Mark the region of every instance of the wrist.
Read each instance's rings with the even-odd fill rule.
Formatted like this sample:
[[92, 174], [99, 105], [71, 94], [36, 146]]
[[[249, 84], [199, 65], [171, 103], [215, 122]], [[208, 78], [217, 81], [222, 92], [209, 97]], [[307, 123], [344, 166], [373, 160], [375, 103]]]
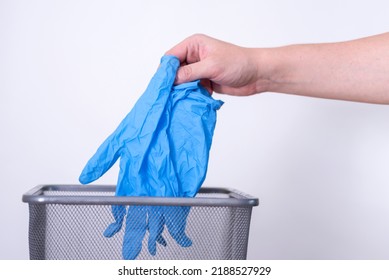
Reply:
[[278, 48], [260, 48], [254, 49], [255, 56], [254, 61], [256, 62], [257, 76], [257, 88], [258, 92], [282, 92], [288, 79], [287, 76], [287, 61], [282, 47]]

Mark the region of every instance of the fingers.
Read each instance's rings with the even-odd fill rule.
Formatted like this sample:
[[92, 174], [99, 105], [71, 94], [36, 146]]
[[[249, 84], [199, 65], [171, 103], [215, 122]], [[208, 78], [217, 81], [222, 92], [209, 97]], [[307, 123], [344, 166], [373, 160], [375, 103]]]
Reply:
[[148, 226], [149, 232], [148, 249], [151, 255], [155, 256], [157, 248], [156, 245], [157, 242], [161, 244], [162, 245], [166, 246], [166, 241], [162, 238], [162, 233], [164, 229], [164, 220], [163, 215], [161, 211], [161, 207], [157, 206], [149, 206], [148, 215]]
[[191, 247], [192, 243], [191, 239], [186, 235], [185, 231], [187, 218], [191, 207], [174, 206], [174, 207], [170, 206], [166, 206], [164, 214], [167, 228], [170, 234], [173, 238], [180, 246], [185, 247]]
[[200, 46], [203, 45], [202, 41], [206, 40], [207, 36], [200, 34], [195, 34], [185, 39], [164, 54], [171, 55], [177, 56], [181, 63], [192, 63], [200, 60]]
[[179, 84], [196, 80], [201, 79], [211, 79], [208, 64], [207, 66], [208, 61], [206, 60], [207, 54], [208, 41], [212, 41], [212, 39], [204, 35], [200, 34], [196, 34], [187, 38], [173, 48], [166, 52], [166, 54], [175, 56], [180, 60], [181, 66], [178, 70], [176, 78], [175, 84]]
[[188, 45], [186, 40], [175, 46], [164, 54], [167, 55], [172, 55], [177, 57], [181, 63], [185, 62], [187, 57], [187, 53]]
[[87, 184], [96, 180], [106, 173], [118, 159], [120, 155], [120, 145], [117, 141], [116, 136], [116, 130], [115, 133], [108, 137], [98, 149], [94, 155], [90, 159], [87, 163], [82, 172], [79, 178], [80, 183]]
[[104, 232], [103, 235], [108, 238], [113, 236], [118, 232], [121, 230], [124, 217], [126, 213], [126, 207], [121, 205], [112, 205], [112, 213], [114, 217], [115, 221], [115, 222], [110, 224]]
[[142, 206], [129, 206], [126, 221], [126, 226], [122, 250], [123, 258], [127, 260], [134, 259], [138, 256], [142, 249], [142, 242], [145, 235], [147, 226], [146, 221], [147, 216], [146, 207]]
[[182, 66], [178, 69], [176, 76], [175, 84], [180, 84], [188, 82], [191, 82], [196, 80], [205, 79], [211, 80], [213, 77], [211, 76], [210, 67], [208, 67], [208, 63], [207, 59], [202, 61]]

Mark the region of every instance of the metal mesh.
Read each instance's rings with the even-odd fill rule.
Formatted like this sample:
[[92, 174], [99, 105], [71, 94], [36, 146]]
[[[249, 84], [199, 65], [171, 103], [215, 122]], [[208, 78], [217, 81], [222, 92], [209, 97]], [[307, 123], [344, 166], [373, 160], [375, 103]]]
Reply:
[[[30, 259], [122, 259], [122, 245], [125, 228], [125, 222], [121, 231], [110, 238], [103, 237], [103, 233], [107, 226], [113, 222], [110, 205], [78, 205], [56, 204], [30, 204], [30, 228], [29, 233]], [[136, 259], [246, 259], [248, 236], [252, 207], [238, 207], [192, 206], [188, 215], [185, 233], [192, 241], [192, 245], [188, 247], [181, 247], [170, 235], [165, 226], [163, 236], [167, 243], [166, 247], [158, 244], [156, 256], [152, 256], [147, 250], [148, 232], [143, 240], [142, 250]], [[150, 209], [158, 209], [158, 206], [146, 206]], [[72, 195], [65, 191], [63, 195]], [[174, 206], [163, 206], [169, 207], [174, 211]], [[61, 195], [59, 191], [54, 195]], [[80, 192], [74, 194], [79, 196]], [[213, 194], [202, 194], [208, 196]]]

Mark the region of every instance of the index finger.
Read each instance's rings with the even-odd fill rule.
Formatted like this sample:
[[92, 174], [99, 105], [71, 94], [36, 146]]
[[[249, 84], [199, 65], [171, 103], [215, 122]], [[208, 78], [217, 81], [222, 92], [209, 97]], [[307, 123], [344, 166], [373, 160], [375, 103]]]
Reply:
[[177, 57], [182, 65], [188, 64], [200, 61], [200, 53], [199, 49], [200, 41], [199, 41], [202, 36], [197, 34], [198, 35], [193, 35], [185, 39], [181, 42], [166, 52], [165, 55], [173, 55]]

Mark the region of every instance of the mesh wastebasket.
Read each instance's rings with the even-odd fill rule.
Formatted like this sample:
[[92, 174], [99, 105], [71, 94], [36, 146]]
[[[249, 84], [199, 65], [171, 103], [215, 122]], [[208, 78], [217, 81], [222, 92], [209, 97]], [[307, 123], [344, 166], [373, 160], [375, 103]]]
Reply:
[[30, 259], [89, 259], [122, 259], [121, 250], [124, 232], [124, 228], [111, 238], [104, 237], [103, 232], [112, 221], [111, 206], [116, 205], [154, 207], [188, 207], [190, 211], [187, 217], [185, 232], [192, 241], [192, 245], [188, 247], [180, 247], [165, 229], [163, 233], [167, 246], [158, 245], [157, 252], [153, 257], [148, 251], [147, 247], [148, 233], [144, 236], [142, 250], [136, 259], [246, 259], [252, 207], [258, 205], [258, 199], [232, 189], [202, 187], [195, 198], [145, 197], [115, 197], [115, 185], [90, 185], [86, 186], [76, 185], [42, 185], [34, 188], [23, 195], [23, 201], [29, 204], [29, 241]]

